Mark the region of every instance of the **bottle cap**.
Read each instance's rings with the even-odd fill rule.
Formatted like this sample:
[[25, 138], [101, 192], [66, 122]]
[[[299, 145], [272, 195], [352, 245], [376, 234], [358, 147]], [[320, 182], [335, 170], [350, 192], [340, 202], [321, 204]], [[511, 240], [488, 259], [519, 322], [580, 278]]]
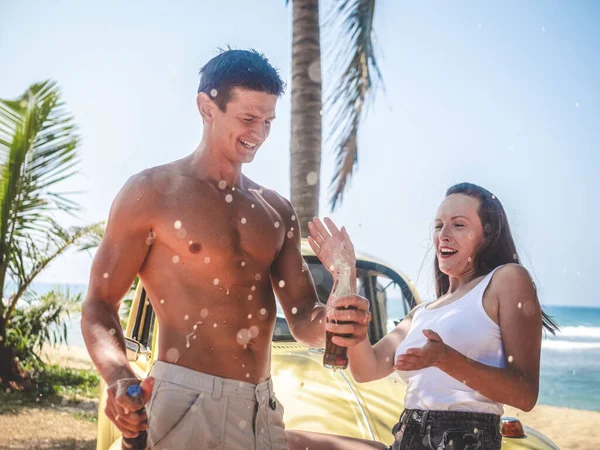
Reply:
[[127, 395], [131, 397], [141, 397], [142, 393], [142, 390], [140, 386], [138, 385], [130, 385], [127, 389]]

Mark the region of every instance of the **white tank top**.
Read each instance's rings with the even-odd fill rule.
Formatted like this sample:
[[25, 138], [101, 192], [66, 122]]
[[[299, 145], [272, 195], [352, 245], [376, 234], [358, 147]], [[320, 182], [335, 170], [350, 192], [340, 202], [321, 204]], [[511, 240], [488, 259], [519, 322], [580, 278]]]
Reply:
[[[505, 368], [504, 349], [499, 326], [489, 317], [483, 306], [483, 295], [498, 266], [463, 297], [449, 304], [430, 310], [426, 309], [426, 305], [419, 307], [413, 316], [411, 328], [406, 337], [396, 350], [394, 361], [409, 348], [419, 348], [426, 344], [427, 339], [422, 332], [425, 328], [437, 332], [445, 343], [469, 358], [489, 366], [500, 368]], [[396, 371], [407, 384], [407, 390], [405, 398], [405, 408], [414, 409], [470, 412], [503, 414], [503, 405], [484, 396], [436, 367], [430, 367], [416, 371]]]

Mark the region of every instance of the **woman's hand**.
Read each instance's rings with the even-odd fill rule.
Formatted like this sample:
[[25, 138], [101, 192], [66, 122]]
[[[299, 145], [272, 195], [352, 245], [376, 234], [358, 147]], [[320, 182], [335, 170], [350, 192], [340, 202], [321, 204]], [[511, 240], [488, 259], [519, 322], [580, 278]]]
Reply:
[[449, 348], [437, 333], [432, 330], [423, 330], [423, 333], [427, 339], [427, 343], [422, 348], [413, 348], [407, 349], [406, 353], [399, 356], [394, 366], [395, 370], [406, 371], [418, 370], [429, 367], [436, 366], [442, 363], [449, 353]]
[[326, 226], [316, 217], [308, 225], [310, 233], [308, 240], [309, 244], [326, 269], [334, 273], [340, 264], [347, 263], [353, 270], [356, 265], [356, 258], [353, 245], [344, 227], [340, 231], [333, 221], [329, 218], [324, 219]]

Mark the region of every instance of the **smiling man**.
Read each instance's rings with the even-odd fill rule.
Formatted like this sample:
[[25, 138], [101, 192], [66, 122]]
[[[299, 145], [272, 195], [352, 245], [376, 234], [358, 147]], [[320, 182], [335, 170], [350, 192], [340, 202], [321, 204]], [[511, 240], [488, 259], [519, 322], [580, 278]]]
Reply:
[[[325, 336], [325, 308], [318, 300], [313, 281], [301, 255], [299, 225], [291, 204], [277, 193], [263, 187], [241, 174], [242, 164], [250, 163], [269, 134], [278, 98], [284, 90], [281, 78], [264, 56], [254, 51], [225, 50], [202, 67], [197, 103], [204, 125], [203, 139], [193, 153], [179, 160], [132, 175], [113, 203], [105, 235], [94, 260], [82, 316], [82, 331], [91, 357], [108, 387], [106, 413], [126, 437], [136, 437], [139, 431], [147, 429], [150, 449], [288, 449], [281, 406], [274, 396], [270, 375], [270, 348], [276, 316], [276, 293], [294, 337], [309, 346], [323, 347]], [[148, 417], [126, 393], [128, 386], [139, 383], [127, 361], [117, 310], [137, 274], [144, 284], [160, 325], [158, 357], [149, 377], [141, 384]], [[350, 340], [364, 341], [369, 318], [368, 302], [360, 297], [353, 297], [354, 325]], [[327, 232], [318, 220], [315, 224]]]

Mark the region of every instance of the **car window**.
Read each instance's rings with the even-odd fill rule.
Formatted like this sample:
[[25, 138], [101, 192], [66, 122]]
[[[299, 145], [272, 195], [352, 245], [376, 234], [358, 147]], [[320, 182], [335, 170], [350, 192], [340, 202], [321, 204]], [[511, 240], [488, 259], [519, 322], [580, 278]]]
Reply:
[[151, 350], [154, 327], [155, 320], [156, 320], [150, 300], [145, 289], [142, 289], [140, 300], [136, 311], [131, 310], [131, 314], [135, 314], [135, 322], [132, 331], [131, 338], [143, 345], [146, 349]]
[[407, 303], [400, 285], [386, 276], [377, 274], [374, 278], [375, 284], [375, 293], [374, 297], [378, 305], [378, 311], [382, 318], [383, 334], [385, 335], [392, 331], [396, 326], [407, 314]]
[[[306, 257], [307, 264], [311, 273], [320, 302], [326, 304], [333, 285], [333, 277], [318, 260], [314, 261]], [[277, 316], [273, 339], [275, 341], [294, 341], [279, 301], [276, 302], [277, 310]], [[359, 295], [365, 295], [363, 285], [362, 271], [359, 270], [357, 277], [357, 291]]]

